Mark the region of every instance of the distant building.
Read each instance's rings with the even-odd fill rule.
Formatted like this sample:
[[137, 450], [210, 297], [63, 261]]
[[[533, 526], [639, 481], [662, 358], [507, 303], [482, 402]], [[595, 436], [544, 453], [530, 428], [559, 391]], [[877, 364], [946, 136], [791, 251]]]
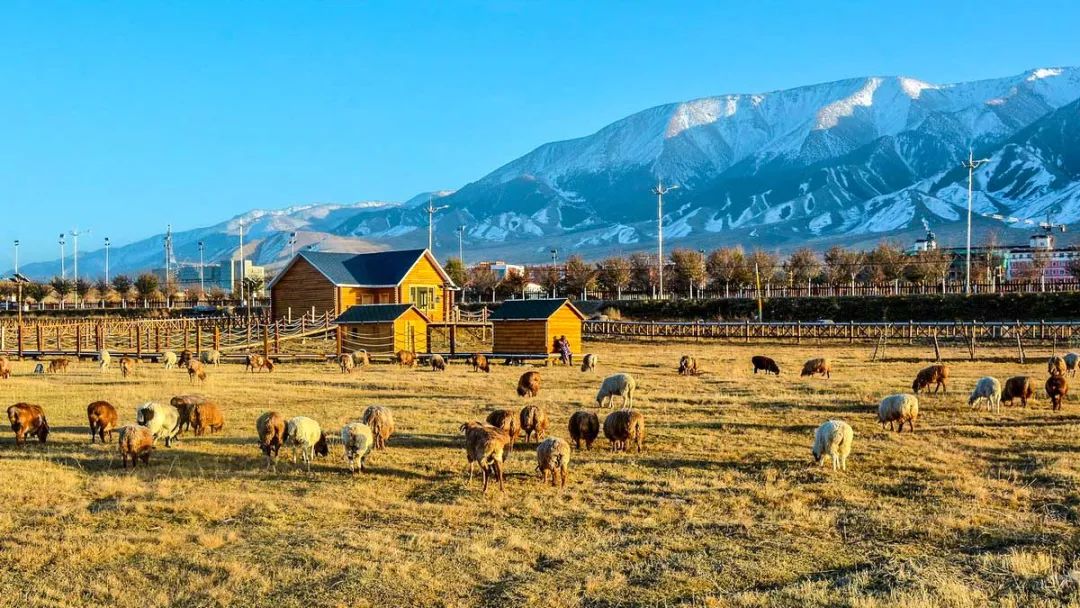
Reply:
[[[1069, 272], [1069, 265], [1075, 260], [1080, 259], [1080, 248], [1074, 246], [1057, 249], [1051, 229], [1044, 227], [1041, 232], [1030, 235], [1026, 245], [1005, 245], [992, 247], [972, 246], [971, 251], [973, 274], [980, 265], [986, 266], [988, 258], [996, 264], [990, 271], [999, 279], [1009, 280], [1026, 279], [1053, 281], [1064, 281], [1077, 279]], [[967, 247], [939, 248], [953, 256], [947, 278], [956, 281], [964, 280], [967, 266]], [[908, 250], [910, 254], [939, 249], [933, 233], [928, 231], [926, 237], [915, 241], [914, 245]], [[1042, 276], [1032, 276], [1032, 264], [1043, 266]]]
[[[203, 265], [200, 273], [200, 265], [182, 263], [170, 269], [171, 277], [180, 291], [191, 291], [204, 287], [206, 292], [219, 287], [227, 292], [239, 295], [241, 278], [262, 280], [263, 286], [255, 292], [255, 297], [264, 297], [266, 290], [266, 267], [256, 265], [250, 260], [244, 260], [243, 268], [239, 260], [233, 260]], [[151, 271], [163, 285], [166, 281], [166, 273], [164, 268], [157, 268]]]
[[484, 261], [476, 263], [471, 267], [476, 268], [488, 268], [497, 276], [500, 281], [504, 279], [510, 272], [514, 272], [521, 276], [525, 276], [526, 269], [524, 265], [511, 264], [504, 261]]

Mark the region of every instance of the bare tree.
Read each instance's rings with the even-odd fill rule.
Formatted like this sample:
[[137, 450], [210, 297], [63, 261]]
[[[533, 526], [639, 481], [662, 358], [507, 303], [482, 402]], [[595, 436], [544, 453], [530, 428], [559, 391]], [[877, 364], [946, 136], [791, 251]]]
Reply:
[[779, 268], [779, 256], [775, 253], [766, 251], [759, 248], [753, 251], [747, 259], [747, 269], [752, 275], [755, 271], [763, 284], [770, 283], [775, 279]]
[[649, 293], [657, 283], [655, 265], [651, 262], [651, 258], [645, 253], [638, 252], [631, 255], [629, 260], [630, 268], [630, 287], [635, 291], [645, 293]]
[[787, 259], [783, 262], [783, 271], [788, 280], [789, 284], [802, 285], [815, 278], [820, 275], [821, 269], [821, 263], [816, 254], [812, 249], [804, 247], [796, 250], [789, 255]]
[[478, 299], [482, 300], [485, 295], [490, 294], [493, 303], [495, 299], [495, 287], [499, 284], [499, 279], [495, 272], [488, 266], [485, 265], [481, 266], [476, 266], [470, 269], [468, 283], [478, 295]]
[[674, 286], [676, 290], [688, 292], [701, 285], [706, 276], [704, 254], [691, 249], [680, 248], [672, 251], [670, 255], [673, 267], [674, 279]]
[[566, 259], [565, 268], [565, 278], [567, 289], [570, 293], [580, 296], [586, 291], [590, 291], [595, 290], [596, 286], [597, 272], [596, 268], [588, 264], [578, 255], [573, 255]]
[[748, 283], [753, 280], [752, 269], [748, 270], [745, 255], [740, 246], [732, 248], [722, 248], [711, 252], [706, 261], [706, 270], [714, 285], [724, 285], [725, 290], [733, 285], [737, 286]]
[[824, 258], [826, 279], [830, 285], [839, 286], [853, 282], [863, 269], [865, 265], [864, 253], [847, 249], [841, 246], [834, 246], [825, 252]]
[[621, 299], [622, 290], [629, 285], [631, 278], [631, 273], [632, 267], [630, 262], [622, 257], [610, 257], [597, 264], [597, 280], [602, 289], [610, 293], [615, 293], [617, 299]]
[[903, 277], [909, 261], [907, 254], [898, 245], [888, 242], [882, 242], [866, 256], [866, 263], [861, 277], [865, 282], [874, 283], [892, 282]]

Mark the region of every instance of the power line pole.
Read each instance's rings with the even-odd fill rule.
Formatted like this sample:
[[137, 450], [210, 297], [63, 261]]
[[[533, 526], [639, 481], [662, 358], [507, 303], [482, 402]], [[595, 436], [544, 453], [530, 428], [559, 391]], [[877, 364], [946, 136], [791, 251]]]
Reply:
[[200, 289], [200, 293], [205, 296], [204, 273], [204, 250], [205, 246], [203, 241], [198, 241], [199, 259], [199, 271]]
[[459, 250], [459, 260], [464, 267], [463, 250], [463, 235], [465, 231], [466, 227], [465, 225], [460, 225], [457, 230], [458, 234]]
[[437, 207], [433, 206], [433, 200], [431, 196], [429, 196], [429, 203], [425, 210], [428, 214], [429, 218], [428, 251], [433, 252], [433, 236], [434, 214], [438, 211], [449, 208], [446, 205]]
[[[245, 300], [245, 287], [244, 282], [245, 274], [243, 233], [243, 224], [240, 220], [239, 227], [239, 242], [240, 264], [240, 300], [242, 304]], [[234, 274], [230, 271], [230, 275]]]
[[658, 274], [659, 296], [663, 298], [664, 289], [663, 272], [664, 263], [663, 252], [663, 196], [672, 190], [679, 188], [679, 185], [672, 185], [667, 187], [663, 187], [662, 180], [658, 180], [657, 186], [651, 190], [657, 195], [658, 243]]
[[65, 234], [61, 233], [59, 236], [60, 256], [61, 270], [61, 278], [66, 280], [65, 257]]
[[110, 253], [111, 241], [109, 237], [105, 237], [104, 241], [105, 249], [105, 283], [109, 285], [110, 279], [110, 270], [109, 266], [110, 258]]
[[18, 274], [19, 266], [19, 248], [20, 242], [17, 238], [14, 242], [14, 268], [15, 274]]
[[973, 173], [976, 168], [985, 163], [989, 162], [989, 159], [985, 159], [975, 160], [973, 156], [973, 150], [969, 147], [969, 159], [962, 165], [967, 168], [969, 173], [968, 188], [967, 224], [966, 239], [966, 260], [965, 283], [965, 294], [971, 295], [971, 251], [973, 192]]

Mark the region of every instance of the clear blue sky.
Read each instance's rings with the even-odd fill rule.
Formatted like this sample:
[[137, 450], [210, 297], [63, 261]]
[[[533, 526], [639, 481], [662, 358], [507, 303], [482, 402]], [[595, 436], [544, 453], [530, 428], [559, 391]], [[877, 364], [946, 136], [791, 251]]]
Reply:
[[424, 190], [459, 187], [544, 142], [584, 135], [630, 113], [661, 103], [729, 92], [756, 92], [870, 74], [905, 74], [940, 83], [1006, 75], [1033, 67], [1080, 64], [1080, 2], [767, 2], [269, 2], [59, 2], [37, 1], [0, 3], [0, 211], [0, 267], [10, 267], [13, 238], [22, 239], [21, 261], [54, 257], [57, 233], [75, 226], [94, 230], [81, 246], [97, 248], [106, 234], [119, 244], [160, 231], [169, 221], [178, 229], [206, 225], [255, 207], [272, 208], [307, 202], [401, 200]]

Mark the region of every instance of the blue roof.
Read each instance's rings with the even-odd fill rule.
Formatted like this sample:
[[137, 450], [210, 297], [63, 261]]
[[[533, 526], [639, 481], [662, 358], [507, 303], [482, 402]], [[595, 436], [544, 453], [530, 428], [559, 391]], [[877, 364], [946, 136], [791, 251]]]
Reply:
[[568, 306], [578, 317], [585, 318], [568, 299], [562, 298], [560, 299], [505, 300], [499, 307], [492, 311], [489, 317], [490, 320], [542, 320], [550, 317], [564, 305]]
[[[411, 304], [372, 304], [370, 305], [356, 305], [351, 307], [344, 312], [334, 321], [338, 324], [353, 324], [368, 323], [391, 322], [399, 318], [409, 310], [415, 307]], [[425, 315], [417, 309], [421, 316], [427, 319]]]
[[[300, 252], [290, 265], [298, 259], [304, 259], [336, 285], [351, 286], [396, 286], [401, 282], [409, 271], [425, 253], [426, 249], [413, 249], [363, 253], [342, 253], [307, 251]], [[448, 284], [453, 284], [440, 266], [439, 268]], [[278, 277], [285, 275], [283, 270]]]

